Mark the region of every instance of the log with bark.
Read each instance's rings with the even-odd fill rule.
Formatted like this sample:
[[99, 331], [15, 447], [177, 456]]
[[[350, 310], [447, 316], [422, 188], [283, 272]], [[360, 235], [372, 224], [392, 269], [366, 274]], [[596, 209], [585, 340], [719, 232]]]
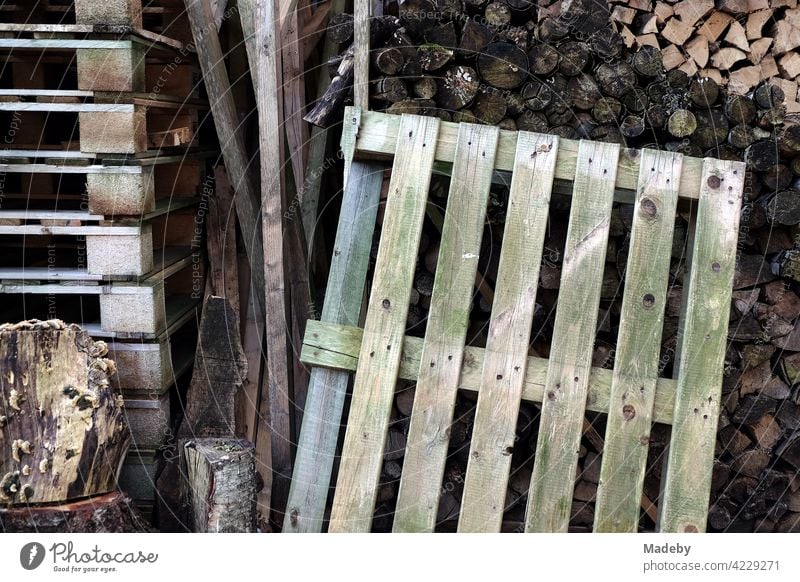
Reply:
[[104, 342], [96, 342], [76, 325], [66, 325], [61, 320], [31, 321], [0, 325], [0, 361], [3, 372], [0, 376], [0, 501], [3, 505], [24, 505], [61, 502], [112, 491], [116, 488], [117, 476], [130, 442], [130, 434], [125, 420], [122, 397], [113, 390], [108, 378], [116, 371], [113, 362], [104, 358], [108, 350]]

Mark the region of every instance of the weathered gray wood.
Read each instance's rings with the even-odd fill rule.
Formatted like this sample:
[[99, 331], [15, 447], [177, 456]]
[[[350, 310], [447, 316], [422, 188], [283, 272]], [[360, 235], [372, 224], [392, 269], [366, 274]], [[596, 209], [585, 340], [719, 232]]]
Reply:
[[515, 430], [526, 370], [528, 346], [535, 307], [536, 292], [559, 143], [559, 137], [519, 132], [503, 245], [501, 253], [487, 345], [484, 359], [482, 375], [458, 528], [459, 532], [499, 532], [502, 522], [512, 454], [515, 442]]
[[193, 531], [204, 533], [250, 533], [255, 531], [256, 517], [256, 477], [254, 449], [250, 442], [232, 438], [196, 438], [185, 443], [182, 448], [186, 466], [186, 485], [191, 511]]
[[[311, 373], [304, 418], [300, 434], [283, 528], [283, 532], [320, 532], [332, 474], [332, 469], [350, 373], [316, 366]], [[358, 162], [353, 165], [344, 193], [337, 233], [321, 317], [322, 321], [353, 326], [358, 324], [364, 293], [364, 288], [383, 177], [383, 166], [379, 164]]]
[[439, 251], [437, 272], [433, 288], [422, 360], [426, 365], [418, 379], [408, 435], [406, 451], [395, 513], [394, 532], [433, 531], [437, 515], [441, 485], [449, 443], [447, 430], [432, 431], [431, 427], [449, 427], [452, 421], [469, 319], [469, 313], [482, 238], [499, 129], [471, 124], [461, 124], [459, 128], [458, 147], [448, 198], [448, 211], [445, 216]]
[[706, 158], [701, 182], [692, 262], [688, 282], [684, 290], [688, 298], [684, 319], [680, 325], [681, 349], [674, 417], [675, 421], [670, 444], [659, 517], [659, 530], [666, 532], [696, 532], [705, 530], [710, 492], [712, 465], [720, 406], [723, 363], [726, 347], [728, 318], [735, 265], [740, 212], [745, 173], [744, 163]]
[[[260, 198], [248, 169], [248, 161], [245, 147], [227, 73], [223, 54], [215, 28], [213, 15], [206, 0], [186, 0], [186, 11], [190, 24], [216, 128], [220, 143], [226, 145], [222, 149], [225, 166], [236, 194], [234, 201], [243, 239], [251, 266], [262, 265], [264, 260], [262, 239], [257, 227], [259, 215], [258, 202]], [[253, 269], [254, 286], [258, 291], [259, 312], [263, 314], [264, 304], [263, 296], [264, 276], [261, 268]]]
[[619, 145], [581, 141], [578, 153], [571, 212], [563, 263], [558, 307], [554, 328], [551, 352], [526, 518], [526, 532], [565, 532], [568, 526], [574, 485], [573, 475], [577, 464], [585, 409], [610, 222], [610, 218], [619, 157]]
[[359, 367], [356, 376], [329, 531], [369, 531], [372, 519], [389, 418], [400, 361], [402, 343], [422, 226], [440, 121], [435, 118], [404, 115], [402, 117], [380, 244], [366, 320]]
[[[358, 363], [363, 331], [356, 327], [335, 325], [309, 320], [300, 360], [310, 365], [328, 367], [339, 370], [356, 371]], [[612, 380], [612, 370], [595, 367], [591, 370], [587, 409], [596, 412], [608, 412]], [[522, 399], [531, 402], [542, 402], [548, 366], [548, 359], [530, 356], [527, 360], [526, 374], [522, 391]], [[480, 391], [480, 379], [485, 353], [484, 348], [466, 347], [459, 383], [459, 390]], [[664, 424], [672, 424], [676, 380], [660, 377], [657, 383], [653, 421]], [[404, 339], [399, 375], [402, 380], [416, 381], [419, 375], [423, 339], [406, 335]]]
[[615, 354], [615, 364], [600, 480], [595, 511], [594, 530], [598, 532], [637, 532], [640, 505], [648, 452], [648, 436], [651, 428], [658, 375], [664, 312], [671, 258], [672, 242], [682, 158], [679, 154], [644, 149], [641, 153], [639, 181], [627, 267], [625, 273], [626, 282], [621, 314], [619, 337]]
[[369, 78], [370, 62], [369, 58], [370, 46], [370, 22], [372, 14], [372, 3], [368, 0], [356, 0], [353, 5], [354, 11], [354, 25], [353, 36], [354, 56], [353, 60], [354, 72], [354, 82], [353, 86], [354, 100], [354, 105], [365, 111], [369, 110]]
[[[399, 121], [397, 116], [373, 112], [363, 111], [356, 143], [356, 156], [384, 159], [394, 154], [396, 143]], [[639, 159], [639, 151], [634, 149], [624, 149], [620, 152], [616, 182], [616, 188], [635, 191], [638, 185]], [[559, 148], [559, 162], [556, 168], [555, 176], [557, 180], [565, 180], [570, 182], [574, 179], [579, 146], [578, 141], [561, 138]], [[702, 170], [702, 158], [685, 158], [679, 191], [681, 198], [697, 199], [699, 195], [699, 183]], [[454, 159], [458, 123], [442, 122], [436, 156], [437, 161], [452, 163]], [[512, 170], [516, 148], [517, 131], [501, 130], [495, 168], [507, 171]]]
[[[305, 236], [310, 254], [313, 247], [314, 233], [317, 220], [317, 214], [321, 184], [324, 171], [329, 165], [326, 156], [328, 140], [328, 128], [313, 126], [311, 130], [308, 149], [308, 161], [302, 199], [301, 211]], [[321, 98], [330, 82], [329, 68], [325, 66], [319, 66], [316, 75], [317, 99]], [[338, 50], [338, 45], [330, 35], [326, 33], [320, 63], [326, 63], [335, 56]], [[331, 0], [329, 19], [344, 12], [345, 0]]]

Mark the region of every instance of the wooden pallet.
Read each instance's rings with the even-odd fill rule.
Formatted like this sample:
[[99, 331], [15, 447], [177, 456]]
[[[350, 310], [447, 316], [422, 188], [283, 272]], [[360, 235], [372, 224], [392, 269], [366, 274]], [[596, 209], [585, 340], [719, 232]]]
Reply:
[[189, 256], [202, 245], [202, 236], [196, 233], [199, 200], [195, 198], [160, 199], [154, 211], [139, 217], [129, 217], [107, 220], [102, 216], [80, 211], [60, 211], [0, 210], [0, 241], [9, 248], [18, 242], [19, 252], [8, 252], [0, 261], [0, 280], [41, 281], [53, 282], [62, 281], [78, 282], [122, 280], [139, 277]]
[[0, 319], [7, 321], [32, 318], [45, 319], [57, 318], [78, 323], [93, 336], [123, 339], [155, 339], [163, 334], [170, 334], [172, 326], [181, 326], [189, 318], [201, 300], [204, 289], [203, 255], [198, 253], [189, 253], [158, 265], [158, 269], [140, 278], [118, 282], [113, 282], [60, 279], [54, 282], [42, 276], [39, 280], [27, 279], [3, 280], [0, 284], [0, 293], [3, 297]]
[[163, 155], [158, 151], [150, 151], [135, 156], [115, 158], [111, 156], [100, 158], [95, 154], [37, 148], [24, 150], [0, 150], [0, 174], [5, 174], [4, 209], [50, 209], [81, 210], [108, 218], [119, 216], [141, 216], [155, 211], [159, 200], [175, 197], [182, 198], [204, 195], [209, 187], [205, 182], [207, 160], [217, 158], [220, 153], [210, 150], [192, 150], [176, 155]]
[[[148, 73], [151, 81], [165, 75], [157, 75], [153, 68], [148, 72], [148, 64], [161, 65], [162, 73], [167, 72], [171, 78], [178, 69], [185, 71], [187, 65], [197, 67], [192, 51], [180, 41], [125, 27], [118, 32], [98, 34], [93, 26], [68, 25], [0, 24], [0, 54], [6, 62], [27, 62], [30, 70], [36, 70], [43, 61], [71, 66], [75, 62], [77, 90], [96, 91], [152, 92], [154, 84], [148, 82]], [[60, 85], [56, 87], [34, 87], [30, 88], [68, 89], [74, 88]], [[188, 79], [182, 74], [173, 81]], [[160, 85], [159, 92], [165, 88]]]
[[[659, 510], [659, 529], [668, 533], [705, 530], [745, 167], [741, 162], [693, 159], [669, 152], [624, 150], [615, 144], [565, 140], [551, 135], [503, 131], [487, 126], [447, 123], [434, 118], [363, 112], [347, 109], [342, 147], [357, 158], [394, 160], [378, 254], [363, 331], [330, 318], [308, 326], [301, 357], [306, 364], [356, 372], [329, 531], [370, 531], [395, 387], [398, 377], [417, 381], [393, 531], [434, 531], [456, 393], [461, 388], [479, 393], [458, 529], [463, 532], [500, 532], [520, 399], [541, 402], [540, 428], [526, 516], [525, 531], [567, 531], [585, 410], [603, 411], [609, 414], [595, 519], [595, 531], [637, 531], [651, 423], [671, 422], [673, 429]], [[636, 205], [614, 371], [593, 369], [591, 364], [612, 205], [615, 196]], [[528, 357], [543, 241], [554, 180], [572, 183], [572, 203], [550, 360]], [[513, 172], [487, 348], [464, 348], [491, 178], [496, 170]], [[425, 339], [403, 337], [431, 174], [436, 162], [451, 164], [452, 177]], [[658, 362], [677, 198], [693, 200], [697, 208], [675, 379], [658, 378]], [[318, 505], [307, 502], [329, 486], [323, 477], [312, 484], [293, 482], [287, 514], [286, 530], [319, 529], [323, 519]], [[297, 466], [310, 454], [333, 456], [335, 449], [310, 451], [301, 434]], [[358, 190], [351, 181], [363, 163], [346, 163], [347, 192]], [[312, 432], [320, 416], [307, 408], [302, 433]], [[337, 260], [348, 265], [350, 248], [337, 238]], [[331, 387], [313, 381], [307, 402]], [[327, 295], [326, 306], [343, 298]]]
[[[98, 32], [133, 28], [154, 35], [163, 35], [185, 41], [192, 41], [184, 11], [183, 0], [38, 0], [34, 2], [27, 0], [21, 0], [16, 2], [7, 1], [0, 5], [0, 14], [3, 20], [9, 22], [22, 22], [54, 27], [79, 25]], [[222, 13], [223, 7], [216, 12]]]
[[[169, 151], [179, 147], [183, 149], [199, 145], [199, 128], [200, 112], [209, 108], [205, 102], [164, 96], [152, 99], [145, 95], [127, 95], [99, 96], [96, 92], [74, 91], [12, 90], [0, 91], [0, 112], [11, 112], [19, 125], [35, 124], [41, 127], [41, 138], [38, 144], [49, 149], [60, 144], [76, 141], [80, 152], [103, 154], [135, 154], [154, 149]], [[66, 99], [75, 102], [62, 102]]]

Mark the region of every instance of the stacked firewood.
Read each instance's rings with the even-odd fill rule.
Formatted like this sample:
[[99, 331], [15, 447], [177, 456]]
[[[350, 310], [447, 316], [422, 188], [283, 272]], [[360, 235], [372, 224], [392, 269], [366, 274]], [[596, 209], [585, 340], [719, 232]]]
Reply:
[[710, 77], [723, 86], [727, 84], [731, 92], [746, 93], [763, 81], [769, 79], [777, 80], [787, 96], [787, 109], [791, 112], [800, 111], [797, 96], [800, 73], [800, 55], [796, 50], [800, 43], [797, 29], [800, 25], [800, 10], [797, 6], [797, 0], [720, 0], [684, 0], [677, 2], [658, 0], [612, 0], [611, 19], [628, 47], [653, 46], [662, 50], [666, 70], [677, 68], [692, 76]]

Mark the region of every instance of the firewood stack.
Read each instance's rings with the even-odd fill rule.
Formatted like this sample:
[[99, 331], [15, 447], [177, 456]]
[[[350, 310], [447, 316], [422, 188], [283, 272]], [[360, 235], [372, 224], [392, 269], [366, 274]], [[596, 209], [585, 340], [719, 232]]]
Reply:
[[[487, 123], [507, 129], [546, 132], [573, 139], [588, 139], [677, 151], [692, 156], [744, 160], [748, 166], [729, 339], [709, 525], [711, 531], [800, 531], [800, 316], [800, 117], [797, 94], [800, 11], [795, 0], [682, 0], [558, 1], [498, 0], [411, 0], [388, 4], [372, 31], [371, 108], [436, 116], [449, 121]], [[629, 204], [615, 207], [605, 273], [594, 366], [612, 368], [632, 217]], [[569, 198], [555, 193], [541, 270], [531, 355], [548, 356], [560, 280]], [[468, 336], [473, 346], [485, 346], [509, 186], [496, 182], [491, 195]], [[409, 335], [423, 336], [436, 266], [442, 214], [446, 210], [447, 178], [434, 177], [407, 325]], [[457, 401], [439, 512], [442, 531], [455, 528], [468, 455], [475, 396], [462, 391]], [[411, 384], [398, 385], [374, 529], [390, 529], [414, 390]], [[591, 530], [605, 428], [605, 416], [587, 415], [572, 511], [571, 529]], [[538, 406], [522, 403], [507, 500], [505, 531], [520, 531], [537, 437]], [[691, 208], [684, 207], [676, 224], [670, 297], [666, 310], [660, 375], [672, 377]], [[642, 510], [641, 529], [653, 529], [657, 513], [660, 475], [670, 428], [659, 424], [653, 432]], [[337, 40], [346, 48], [352, 37], [352, 20], [345, 15], [337, 20]], [[327, 115], [348, 98], [342, 83], [323, 105]], [[334, 65], [346, 72], [347, 55]]]

